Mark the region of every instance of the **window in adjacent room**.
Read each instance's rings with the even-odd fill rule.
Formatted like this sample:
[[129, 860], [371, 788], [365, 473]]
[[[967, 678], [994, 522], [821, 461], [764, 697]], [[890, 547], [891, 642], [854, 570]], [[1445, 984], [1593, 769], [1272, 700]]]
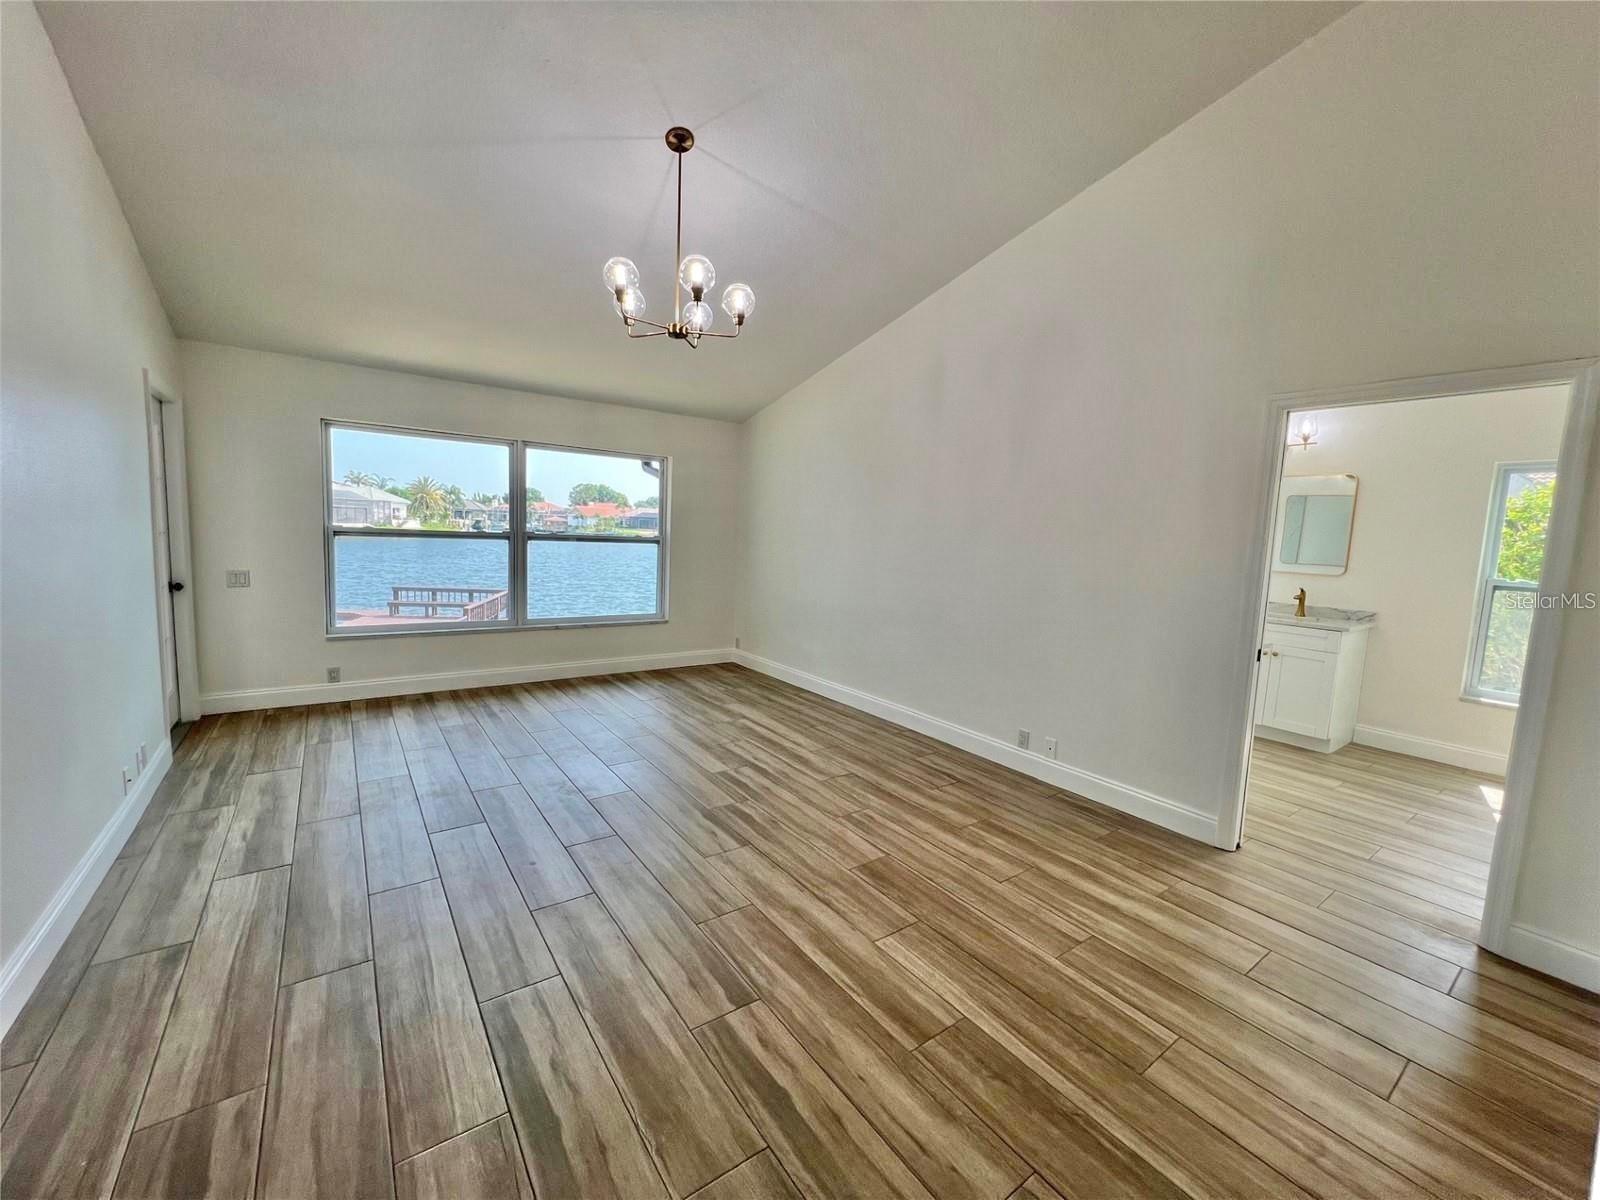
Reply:
[[356, 635], [660, 620], [665, 618], [665, 525], [667, 469], [663, 458], [326, 421], [325, 545], [327, 564], [327, 626], [329, 633]]
[[1472, 698], [1511, 703], [1518, 702], [1556, 483], [1555, 463], [1501, 463], [1496, 470], [1480, 574], [1478, 608], [1464, 694]]

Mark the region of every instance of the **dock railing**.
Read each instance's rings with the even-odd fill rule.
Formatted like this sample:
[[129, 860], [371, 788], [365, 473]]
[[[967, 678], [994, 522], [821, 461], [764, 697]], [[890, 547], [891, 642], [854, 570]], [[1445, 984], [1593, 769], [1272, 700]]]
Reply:
[[[391, 617], [418, 616], [424, 619], [452, 619], [470, 622], [497, 620], [505, 614], [508, 604], [508, 591], [504, 589], [450, 586], [393, 585], [387, 611]], [[418, 613], [404, 610], [423, 610]]]

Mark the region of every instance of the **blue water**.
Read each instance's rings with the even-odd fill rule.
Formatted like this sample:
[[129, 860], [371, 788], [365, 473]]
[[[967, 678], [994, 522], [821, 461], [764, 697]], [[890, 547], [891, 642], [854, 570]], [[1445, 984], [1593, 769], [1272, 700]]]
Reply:
[[[504, 541], [344, 537], [335, 539], [335, 593], [337, 609], [386, 613], [392, 585], [507, 588], [508, 584], [508, 544]], [[533, 618], [650, 615], [657, 611], [657, 545], [535, 541], [530, 544], [528, 615]]]

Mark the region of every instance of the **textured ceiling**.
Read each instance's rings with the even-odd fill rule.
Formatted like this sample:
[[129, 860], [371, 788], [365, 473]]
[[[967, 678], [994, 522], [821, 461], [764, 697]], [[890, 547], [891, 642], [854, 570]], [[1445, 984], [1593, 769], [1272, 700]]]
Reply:
[[[42, 17], [179, 336], [719, 417], [739, 419], [764, 406], [1348, 9], [1344, 3], [801, 4], [234, 4], [41, 3]], [[685, 163], [685, 251], [709, 255], [723, 284], [741, 278], [757, 290], [758, 309], [738, 344], [626, 343], [598, 279], [602, 262], [619, 253], [638, 262], [652, 317], [671, 309], [673, 161], [660, 136], [674, 122], [692, 126], [699, 142]]]

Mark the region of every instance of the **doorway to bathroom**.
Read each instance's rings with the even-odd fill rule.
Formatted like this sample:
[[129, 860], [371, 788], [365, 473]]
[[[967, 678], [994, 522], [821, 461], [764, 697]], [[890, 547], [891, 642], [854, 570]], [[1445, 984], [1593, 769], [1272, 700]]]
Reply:
[[1354, 929], [1449, 962], [1469, 959], [1478, 944], [1501, 950], [1563, 615], [1595, 405], [1593, 364], [1581, 363], [1435, 378], [1281, 398], [1274, 407], [1273, 484], [1263, 504], [1261, 589], [1238, 809], [1223, 820], [1260, 871], [1292, 876], [1306, 886], [1304, 899]]

